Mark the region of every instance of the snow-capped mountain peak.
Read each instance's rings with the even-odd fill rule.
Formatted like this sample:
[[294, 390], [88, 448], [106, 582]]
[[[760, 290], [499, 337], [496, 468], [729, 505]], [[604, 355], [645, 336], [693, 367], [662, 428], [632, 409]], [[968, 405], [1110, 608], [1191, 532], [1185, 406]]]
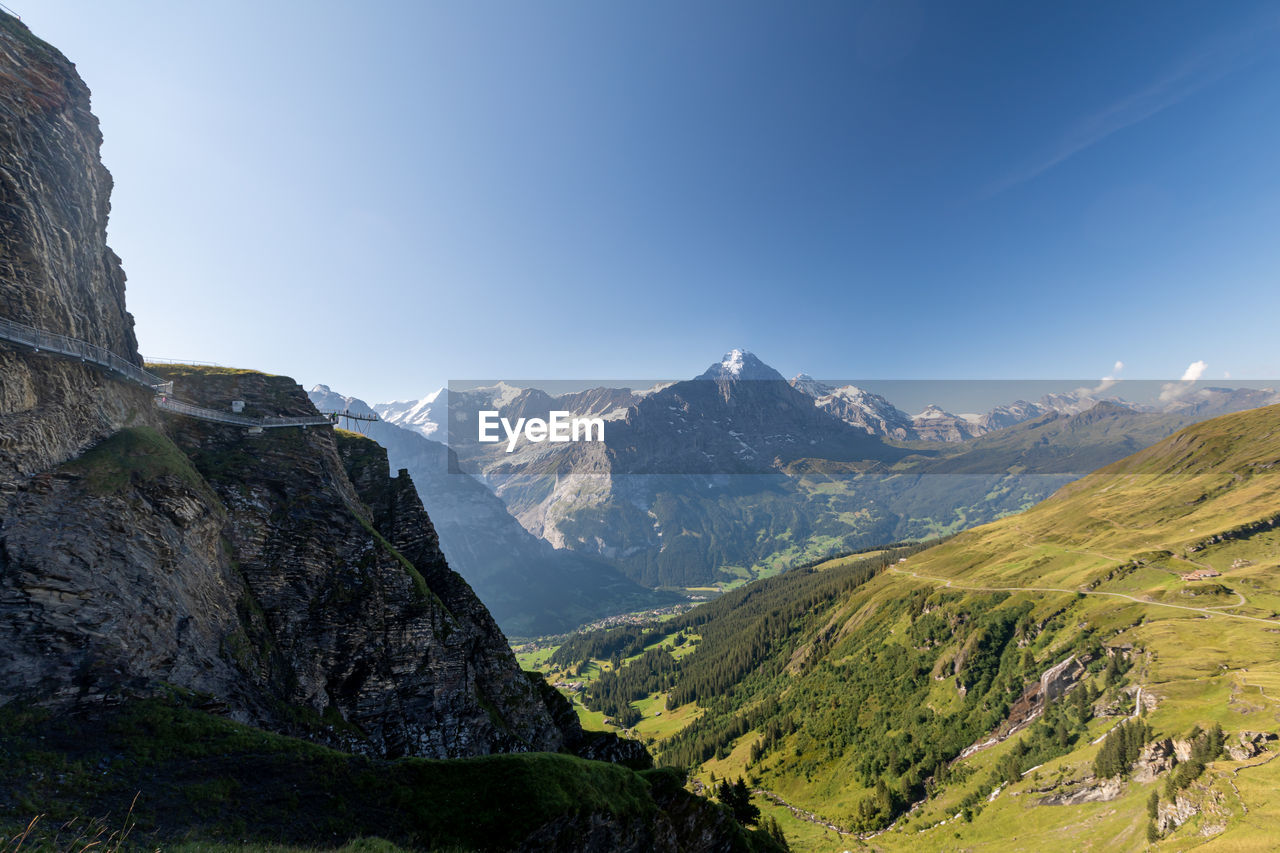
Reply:
[[495, 385], [472, 389], [476, 392], [487, 392], [490, 396], [494, 407], [498, 409], [504, 408], [510, 404], [525, 390], [502, 381], [498, 381]]
[[816, 380], [811, 376], [805, 373], [801, 373], [790, 380], [791, 386], [808, 395], [815, 398], [821, 397], [831, 393], [835, 390], [830, 386]]
[[316, 406], [323, 411], [348, 411], [354, 414], [363, 415], [374, 414], [373, 410], [362, 400], [352, 397], [340, 395], [333, 391], [329, 386], [322, 384], [317, 384], [309, 392], [309, 397]]
[[695, 378], [699, 380], [759, 380], [786, 381], [779, 372], [765, 364], [753, 354], [746, 350], [735, 348], [726, 353], [720, 362], [709, 367], [707, 371]]
[[447, 419], [448, 389], [443, 387], [418, 400], [400, 401], [375, 404], [372, 408], [383, 420], [415, 431], [427, 437], [440, 438], [441, 426]]
[[814, 380], [802, 373], [791, 381], [792, 386], [813, 397], [816, 406], [835, 415], [849, 424], [864, 430], [869, 434], [899, 439], [910, 438], [912, 427], [911, 418], [883, 397], [851, 384], [835, 387]]

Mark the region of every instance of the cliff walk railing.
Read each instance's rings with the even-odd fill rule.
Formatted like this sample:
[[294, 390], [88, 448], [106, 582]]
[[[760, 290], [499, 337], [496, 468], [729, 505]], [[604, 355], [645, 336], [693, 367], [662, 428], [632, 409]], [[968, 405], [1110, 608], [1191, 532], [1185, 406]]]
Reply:
[[253, 417], [201, 407], [172, 398], [173, 383], [134, 364], [103, 348], [75, 338], [34, 328], [0, 317], [0, 340], [30, 348], [35, 352], [45, 352], [93, 364], [107, 370], [110, 375], [148, 388], [155, 393], [155, 405], [163, 411], [213, 422], [245, 427], [252, 431], [275, 428], [321, 426], [333, 426], [341, 416], [359, 420], [377, 420], [377, 418], [336, 412], [303, 417]]
[[164, 395], [158, 395], [155, 399], [156, 406], [162, 410], [176, 414], [189, 416], [208, 421], [260, 429], [292, 427], [325, 426], [332, 426], [336, 420], [329, 415], [290, 417], [265, 417], [257, 418], [205, 408], [170, 398]]
[[4, 318], [0, 318], [0, 339], [28, 347], [37, 352], [45, 351], [94, 364], [137, 384], [147, 387], [158, 393], [172, 393], [172, 383], [122, 358], [106, 349], [79, 339], [30, 327]]

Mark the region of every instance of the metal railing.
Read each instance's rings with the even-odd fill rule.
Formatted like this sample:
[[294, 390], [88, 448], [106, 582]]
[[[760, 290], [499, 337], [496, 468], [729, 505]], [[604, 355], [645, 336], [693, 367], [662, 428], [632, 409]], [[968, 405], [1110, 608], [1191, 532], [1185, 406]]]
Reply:
[[227, 366], [218, 363], [185, 359], [162, 358], [143, 355], [142, 357], [144, 364], [179, 365], [201, 366], [208, 367], [223, 368]]
[[321, 426], [331, 426], [333, 422], [328, 416], [274, 417], [255, 418], [206, 408], [170, 398], [164, 395], [160, 395], [155, 398], [156, 406], [163, 410], [204, 420], [252, 428], [271, 428]]
[[0, 339], [26, 346], [37, 352], [46, 351], [70, 357], [105, 368], [131, 381], [160, 393], [171, 393], [173, 384], [106, 349], [75, 338], [38, 329], [6, 319], [0, 318]]
[[322, 410], [321, 414], [328, 416], [335, 422], [341, 419], [346, 419], [351, 421], [372, 422], [378, 422], [382, 419], [376, 414], [363, 414], [353, 413], [349, 410], [338, 411], [336, 410]]
[[148, 388], [156, 393], [155, 405], [162, 410], [209, 421], [257, 429], [318, 426], [332, 426], [337, 419], [331, 416], [271, 417], [254, 418], [201, 407], [171, 398], [173, 383], [126, 360], [106, 349], [75, 338], [34, 328], [8, 319], [0, 318], [0, 340], [28, 347], [35, 352], [49, 352], [99, 366], [127, 380]]

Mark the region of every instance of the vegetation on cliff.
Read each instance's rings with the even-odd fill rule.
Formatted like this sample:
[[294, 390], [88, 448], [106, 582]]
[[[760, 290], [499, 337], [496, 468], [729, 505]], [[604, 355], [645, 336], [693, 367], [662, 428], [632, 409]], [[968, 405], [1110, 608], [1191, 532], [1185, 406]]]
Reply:
[[[666, 771], [635, 772], [617, 765], [548, 753], [486, 756], [463, 760], [404, 759], [393, 761], [365, 758], [239, 724], [197, 708], [210, 699], [176, 691], [170, 697], [133, 700], [117, 706], [56, 716], [40, 709], [9, 706], [0, 709], [0, 775], [9, 781], [0, 791], [0, 832], [6, 839], [20, 833], [33, 815], [42, 816], [29, 846], [36, 846], [69, 820], [95, 818], [111, 828], [131, 826], [130, 844], [151, 847], [191, 842], [334, 848], [357, 838], [380, 837], [408, 849], [512, 850], [539, 828], [560, 820], [613, 823], [619, 838], [647, 832], [659, 843], [667, 809], [692, 797], [667, 783]], [[773, 850], [762, 834], [733, 829], [732, 821], [715, 820], [719, 808], [707, 803], [706, 826], [725, 833], [725, 850]]]

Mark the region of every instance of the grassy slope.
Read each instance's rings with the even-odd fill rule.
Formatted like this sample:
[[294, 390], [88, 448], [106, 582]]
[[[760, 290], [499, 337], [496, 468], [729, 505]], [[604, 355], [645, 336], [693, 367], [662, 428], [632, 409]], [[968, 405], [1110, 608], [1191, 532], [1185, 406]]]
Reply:
[[[1175, 734], [1217, 721], [1228, 731], [1277, 729], [1277, 706], [1265, 685], [1280, 684], [1280, 620], [1267, 624], [1280, 602], [1280, 531], [1268, 528], [1247, 537], [1205, 544], [1222, 533], [1280, 513], [1280, 408], [1272, 407], [1203, 423], [1075, 483], [1027, 513], [974, 530], [913, 559], [899, 569], [941, 582], [894, 574], [877, 580], [882, 587], [932, 586], [1051, 587], [1089, 592], [1072, 607], [1073, 616], [1115, 633], [1109, 644], [1130, 643], [1144, 652], [1133, 680], [1160, 700], [1148, 720], [1158, 734]], [[1117, 801], [1073, 807], [1035, 807], [1025, 789], [1041, 786], [1028, 780], [1004, 792], [973, 824], [882, 836], [876, 841], [887, 848], [942, 849], [958, 844], [1015, 848], [1060, 845], [1065, 837], [1078, 849], [1140, 849], [1146, 845], [1144, 800], [1156, 786], [1134, 785]], [[1215, 845], [1225, 849], [1264, 849], [1280, 818], [1280, 804], [1266, 790], [1280, 784], [1280, 761], [1243, 771], [1236, 762], [1218, 761], [1205, 776], [1202, 799], [1217, 791], [1230, 815]], [[1178, 575], [1204, 565], [1223, 571], [1222, 585], [1236, 594], [1206, 598], [1185, 594], [1199, 585], [1182, 582]], [[1219, 821], [1200, 818], [1162, 844], [1173, 850], [1200, 843], [1196, 831]], [[1055, 761], [1045, 775], [1060, 766], [1080, 776], [1097, 748], [1084, 747]], [[913, 822], [924, 825], [945, 816], [946, 808], [925, 808]], [[1246, 816], [1226, 778], [1238, 772], [1234, 780], [1250, 809]], [[1103, 581], [1115, 568], [1144, 561], [1128, 575]], [[1025, 594], [1038, 602], [1068, 598], [1070, 593]], [[1133, 596], [1142, 602], [1096, 594], [1110, 592]], [[1162, 605], [1209, 609], [1214, 615]], [[1239, 559], [1253, 564], [1233, 569]]]
[[[1136, 650], [1128, 679], [1159, 699], [1148, 720], [1159, 736], [1180, 735], [1196, 724], [1221, 723], [1231, 737], [1240, 730], [1277, 730], [1280, 660], [1280, 591], [1280, 530], [1264, 527], [1245, 536], [1229, 532], [1280, 513], [1280, 406], [1225, 417], [1198, 425], [1085, 478], [1027, 512], [975, 529], [887, 571], [840, 600], [818, 603], [798, 622], [785, 677], [741, 680], [725, 697], [729, 706], [744, 710], [772, 695], [808, 721], [853, 695], [847, 682], [891, 652], [913, 653], [910, 633], [920, 616], [907, 602], [926, 596], [924, 609], [958, 616], [1023, 609], [1033, 629], [1022, 639], [1035, 660], [1022, 679], [1082, 649], [1082, 638]], [[1086, 777], [1098, 747], [1090, 743], [1115, 723], [1116, 717], [1094, 719], [1069, 749], [983, 805], [972, 823], [952, 819], [967, 796], [987, 794], [990, 770], [1025, 734], [959, 763], [952, 781], [890, 831], [865, 841], [875, 849], [1062, 849], [1140, 849], [1146, 846], [1146, 798], [1164, 782], [1129, 785], [1120, 800], [1076, 806], [1035, 806], [1042, 790]], [[711, 758], [698, 768], [703, 779], [745, 773], [790, 802], [841, 822], [871, 790], [859, 781], [855, 755], [824, 751], [822, 739], [792, 735], [752, 765], [749, 752], [762, 733], [756, 728], [727, 744], [722, 758]], [[1203, 842], [1198, 833], [1207, 828], [1222, 849], [1263, 849], [1280, 821], [1280, 803], [1270, 793], [1280, 782], [1280, 761], [1248, 768], [1220, 759], [1189, 792], [1197, 802], [1220, 801], [1160, 843], [1172, 850]], [[935, 677], [905, 699], [937, 715], [958, 713], [966, 707], [947, 673], [958, 646], [954, 643], [934, 651]], [[828, 849], [836, 836], [776, 810], [798, 849]], [[1180, 574], [1208, 566], [1225, 574], [1208, 582], [1185, 583]], [[874, 698], [849, 725], [875, 733]], [[687, 705], [674, 714], [693, 721]], [[990, 592], [1032, 586], [1039, 591]], [[861, 842], [849, 837], [842, 844], [851, 849]]]

